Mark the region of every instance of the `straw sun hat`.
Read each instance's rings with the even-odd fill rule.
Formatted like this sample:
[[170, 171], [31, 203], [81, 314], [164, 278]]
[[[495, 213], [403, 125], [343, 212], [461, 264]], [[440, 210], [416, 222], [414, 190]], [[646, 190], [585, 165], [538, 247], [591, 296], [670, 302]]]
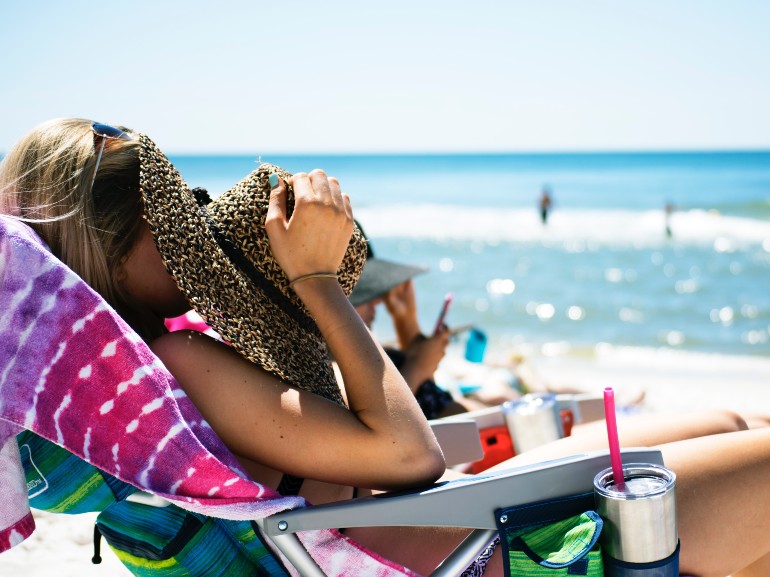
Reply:
[[[288, 279], [273, 257], [264, 227], [270, 194], [268, 176], [275, 172], [287, 182], [291, 175], [277, 166], [264, 164], [212, 202], [202, 189], [191, 190], [171, 163], [147, 136], [140, 134], [140, 188], [144, 205], [144, 214], [166, 267], [193, 308], [229, 343], [243, 356], [292, 385], [321, 395], [342, 404], [342, 398], [332, 370], [329, 352], [317, 326], [302, 303], [288, 285]], [[356, 227], [338, 273], [341, 287], [349, 296], [362, 270], [366, 257], [366, 241]], [[289, 211], [293, 206], [293, 193], [289, 191]]]

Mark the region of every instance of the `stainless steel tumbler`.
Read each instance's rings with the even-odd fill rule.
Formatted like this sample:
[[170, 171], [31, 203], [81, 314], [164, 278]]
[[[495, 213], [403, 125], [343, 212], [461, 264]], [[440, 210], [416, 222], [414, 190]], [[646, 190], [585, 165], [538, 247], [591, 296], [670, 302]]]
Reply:
[[630, 563], [647, 563], [666, 559], [676, 551], [678, 540], [676, 514], [675, 485], [676, 477], [673, 471], [661, 466], [650, 464], [624, 464], [625, 487], [619, 491], [615, 484], [611, 467], [602, 471], [594, 477], [594, 492], [597, 510], [605, 523], [601, 536], [601, 544], [607, 554], [618, 560]]
[[527, 394], [516, 400], [504, 403], [502, 409], [509, 432], [513, 442], [515, 453], [518, 454], [551, 441], [561, 438], [563, 434], [561, 419], [554, 394]]

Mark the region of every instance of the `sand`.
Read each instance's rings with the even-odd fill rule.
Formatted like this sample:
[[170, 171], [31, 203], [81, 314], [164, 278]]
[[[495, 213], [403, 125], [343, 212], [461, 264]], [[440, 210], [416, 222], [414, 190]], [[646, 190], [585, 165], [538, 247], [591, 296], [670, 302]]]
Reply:
[[[620, 401], [637, 399], [643, 392], [643, 408], [659, 412], [671, 412], [674, 419], [677, 410], [705, 407], [719, 407], [753, 413], [767, 398], [770, 370], [770, 360], [758, 357], [733, 357], [703, 354], [681, 354], [664, 350], [644, 351], [609, 347], [599, 347], [587, 355], [574, 354], [532, 355], [527, 357], [528, 370], [532, 371], [541, 382], [557, 390], [601, 391], [606, 386], [613, 386]], [[38, 528], [30, 539], [0, 556], [0, 577], [127, 577], [131, 575], [102, 541], [102, 565], [92, 565], [94, 514], [71, 516], [34, 511]]]
[[770, 387], [770, 359], [764, 357], [736, 356], [703, 353], [683, 352], [665, 349], [645, 349], [599, 345], [588, 355], [561, 355], [528, 357], [535, 373], [546, 387], [555, 390], [574, 390], [599, 393], [606, 387], [613, 387], [619, 400], [631, 400], [643, 394], [643, 407], [650, 411], [674, 414], [679, 411], [701, 408], [717, 408], [728, 409], [744, 414], [753, 414], [763, 409], [770, 414], [766, 401]]
[[102, 563], [98, 565], [92, 564], [94, 522], [96, 514], [69, 515], [53, 514], [35, 510], [36, 529], [32, 536], [9, 551], [0, 554], [0, 576], [5, 577], [131, 577], [131, 573], [125, 568], [102, 539]]

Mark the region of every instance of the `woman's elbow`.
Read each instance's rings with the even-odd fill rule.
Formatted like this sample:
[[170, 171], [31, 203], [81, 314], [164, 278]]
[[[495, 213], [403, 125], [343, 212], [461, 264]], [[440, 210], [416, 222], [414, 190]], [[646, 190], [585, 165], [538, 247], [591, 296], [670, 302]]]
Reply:
[[400, 461], [400, 468], [403, 473], [404, 486], [417, 486], [431, 484], [440, 478], [446, 471], [446, 463], [442, 452], [438, 445], [436, 444], [419, 451], [413, 451], [402, 453]]
[[425, 471], [426, 479], [430, 479], [426, 482], [432, 483], [435, 482], [446, 473], [447, 467], [444, 456], [440, 448], [436, 447], [435, 451], [431, 453], [430, 459], [426, 459], [426, 461], [430, 461], [427, 465]]

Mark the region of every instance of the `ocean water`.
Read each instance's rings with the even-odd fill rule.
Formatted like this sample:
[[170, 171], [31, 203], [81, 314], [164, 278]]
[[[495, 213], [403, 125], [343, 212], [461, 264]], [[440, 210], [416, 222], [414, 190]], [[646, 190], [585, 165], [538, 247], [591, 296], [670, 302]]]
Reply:
[[[320, 167], [339, 178], [378, 256], [398, 261], [428, 265], [431, 271], [415, 279], [421, 323], [426, 331], [432, 327], [446, 291], [456, 296], [448, 318], [449, 325], [473, 324], [487, 332], [492, 350], [524, 349], [543, 354], [592, 354], [609, 346], [649, 353], [663, 348], [702, 359], [704, 354], [766, 358], [770, 352], [770, 151], [766, 152], [460, 155], [304, 156], [264, 156], [260, 158], [293, 172]], [[257, 167], [257, 157], [187, 157], [172, 158], [191, 186], [205, 186], [215, 196]], [[549, 185], [554, 203], [546, 226], [542, 224], [536, 207], [541, 188]], [[374, 327], [383, 340], [393, 337], [384, 309]], [[675, 207], [669, 221], [671, 237], [666, 234], [665, 204]]]

